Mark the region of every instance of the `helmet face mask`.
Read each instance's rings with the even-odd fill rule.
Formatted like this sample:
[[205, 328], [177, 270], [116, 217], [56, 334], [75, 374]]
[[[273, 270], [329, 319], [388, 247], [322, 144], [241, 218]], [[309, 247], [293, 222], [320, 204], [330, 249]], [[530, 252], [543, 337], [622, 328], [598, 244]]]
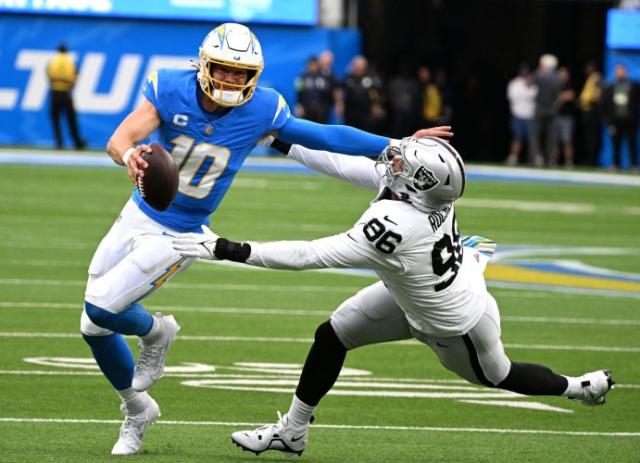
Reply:
[[[226, 23], [215, 28], [206, 36], [199, 49], [199, 63], [197, 77], [202, 91], [212, 100], [219, 105], [227, 107], [239, 106], [250, 100], [254, 92], [264, 65], [260, 43], [252, 32], [245, 26], [233, 23]], [[232, 83], [216, 79], [213, 74], [217, 65], [229, 69], [238, 69], [247, 71], [247, 81], [242, 84]]]
[[401, 199], [409, 202], [418, 209], [424, 212], [430, 212], [443, 209], [449, 206], [463, 194], [465, 182], [464, 165], [458, 153], [446, 141], [433, 137], [427, 137], [419, 139], [409, 137], [402, 140], [399, 146], [388, 146], [379, 157], [377, 163], [384, 165], [385, 171], [382, 180], [385, 186]]

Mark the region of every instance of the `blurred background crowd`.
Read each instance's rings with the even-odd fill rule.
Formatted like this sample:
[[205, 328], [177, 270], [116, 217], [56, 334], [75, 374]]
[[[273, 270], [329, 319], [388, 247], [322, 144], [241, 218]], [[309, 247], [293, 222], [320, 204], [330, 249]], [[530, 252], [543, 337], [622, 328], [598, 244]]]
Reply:
[[[625, 167], [637, 173], [640, 100], [639, 84], [630, 74], [627, 60], [605, 55], [605, 18], [607, 10], [613, 7], [629, 10], [638, 9], [638, 2], [482, 2], [455, 12], [447, 2], [427, 1], [409, 19], [403, 6], [373, 1], [360, 13], [365, 33], [365, 56], [357, 56], [350, 62], [345, 79], [338, 80], [333, 71], [330, 51], [310, 57], [305, 70], [296, 80], [297, 115], [321, 122], [343, 122], [360, 128], [394, 137], [402, 137], [420, 127], [451, 125], [465, 152], [480, 160], [535, 167], [603, 166], [612, 171]], [[379, 24], [381, 17], [404, 17], [382, 35], [397, 44], [401, 35], [412, 47], [402, 47], [390, 57], [379, 55], [376, 34], [367, 34], [367, 24]], [[613, 70], [608, 77], [601, 70], [606, 59]], [[491, 6], [500, 6], [500, 15], [490, 16]], [[416, 21], [425, 24], [424, 28], [411, 28]], [[632, 72], [640, 77], [640, 69], [635, 65]], [[411, 40], [405, 32], [406, 28], [413, 30]], [[456, 38], [468, 45], [462, 49]], [[467, 28], [468, 36], [458, 35]], [[436, 49], [434, 41], [442, 46]]]
[[[603, 128], [612, 140], [613, 158], [608, 168], [615, 171], [619, 166], [623, 141], [627, 141], [632, 159], [637, 159], [637, 136], [640, 105], [640, 86], [630, 78], [625, 64], [617, 64], [614, 69], [614, 80], [606, 82], [593, 61], [587, 62], [577, 86], [567, 65], [558, 65], [558, 59], [551, 53], [540, 57], [537, 69], [531, 69], [528, 63], [521, 63], [517, 75], [508, 82], [505, 97], [509, 101], [511, 141], [505, 163], [510, 166], [521, 164], [537, 167], [560, 166], [573, 169], [575, 162], [589, 166], [597, 166]], [[328, 50], [317, 56], [310, 57], [302, 74], [295, 81], [296, 97], [295, 116], [322, 123], [343, 123], [369, 131], [400, 138], [420, 128], [454, 124], [453, 91], [448, 83], [446, 69], [439, 67], [434, 71], [424, 64], [415, 69], [403, 66], [385, 82], [364, 56], [356, 56], [351, 62], [347, 76], [342, 81], [333, 73], [333, 54]], [[580, 157], [575, 158], [576, 128], [582, 137]]]

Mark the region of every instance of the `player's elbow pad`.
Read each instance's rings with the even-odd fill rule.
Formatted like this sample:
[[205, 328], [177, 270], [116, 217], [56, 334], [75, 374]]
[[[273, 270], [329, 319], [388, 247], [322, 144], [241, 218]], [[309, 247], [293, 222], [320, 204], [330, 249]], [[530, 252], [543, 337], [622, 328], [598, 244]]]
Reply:
[[242, 243], [230, 241], [224, 238], [218, 238], [214, 253], [217, 258], [221, 260], [227, 260], [244, 263], [247, 260], [251, 253], [251, 246], [247, 243]]

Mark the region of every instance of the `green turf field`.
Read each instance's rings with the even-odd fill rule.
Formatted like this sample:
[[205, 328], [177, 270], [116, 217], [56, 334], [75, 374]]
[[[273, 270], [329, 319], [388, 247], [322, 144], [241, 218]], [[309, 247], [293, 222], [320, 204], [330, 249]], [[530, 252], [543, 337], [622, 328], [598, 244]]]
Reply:
[[[618, 384], [603, 407], [586, 407], [563, 398], [526, 398], [469, 385], [442, 368], [433, 354], [419, 343], [407, 342], [368, 347], [348, 354], [346, 365], [350, 370], [318, 409], [308, 446], [300, 462], [640, 462], [640, 299], [635, 291], [603, 293], [557, 289], [491, 287], [501, 307], [503, 340], [512, 359], [545, 364], [562, 373], [577, 375], [599, 368], [611, 368]], [[92, 254], [130, 193], [124, 170], [108, 169], [0, 166], [0, 252], [3, 264], [0, 281], [0, 462], [76, 462], [113, 461], [109, 453], [120, 429], [119, 399], [89, 362], [90, 352], [78, 333], [87, 267]], [[233, 446], [228, 438], [231, 431], [275, 421], [277, 410], [286, 411], [315, 327], [344, 299], [375, 280], [371, 277], [323, 272], [279, 272], [197, 263], [145, 302], [149, 309], [175, 314], [183, 329], [170, 354], [168, 374], [150, 391], [162, 408], [162, 418], [146, 432], [143, 455], [125, 458], [132, 461], [197, 462], [286, 461], [282, 454], [268, 453], [256, 457]], [[554, 255], [529, 256], [530, 261], [570, 261], [619, 272], [640, 273], [640, 188], [471, 182], [457, 209], [461, 232], [487, 235], [503, 246], [527, 245], [563, 248]], [[309, 239], [343, 231], [359, 217], [372, 194], [322, 177], [274, 174], [241, 174], [211, 224], [216, 232], [237, 240]]]

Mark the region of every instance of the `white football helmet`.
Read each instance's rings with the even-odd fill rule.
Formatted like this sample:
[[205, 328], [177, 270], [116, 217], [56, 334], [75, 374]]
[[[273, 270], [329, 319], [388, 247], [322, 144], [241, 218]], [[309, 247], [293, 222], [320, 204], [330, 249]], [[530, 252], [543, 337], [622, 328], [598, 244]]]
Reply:
[[387, 188], [404, 200], [409, 202], [418, 209], [424, 212], [430, 212], [443, 209], [450, 205], [464, 193], [465, 181], [464, 164], [459, 154], [450, 144], [443, 140], [435, 137], [415, 138], [407, 137], [402, 140], [399, 146], [390, 145], [381, 153], [376, 164], [382, 164], [386, 168], [382, 181]]
[[[197, 77], [201, 88], [206, 95], [219, 105], [227, 107], [243, 105], [252, 97], [264, 65], [261, 46], [255, 35], [245, 26], [235, 23], [225, 23], [212, 30], [204, 39], [199, 49], [199, 63]], [[220, 87], [223, 83], [214, 79], [212, 67], [217, 64], [235, 68], [245, 69], [249, 72], [246, 84], [242, 85], [235, 85], [224, 83], [225, 91]]]

